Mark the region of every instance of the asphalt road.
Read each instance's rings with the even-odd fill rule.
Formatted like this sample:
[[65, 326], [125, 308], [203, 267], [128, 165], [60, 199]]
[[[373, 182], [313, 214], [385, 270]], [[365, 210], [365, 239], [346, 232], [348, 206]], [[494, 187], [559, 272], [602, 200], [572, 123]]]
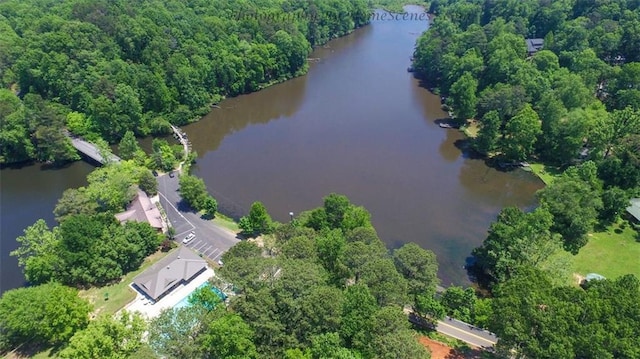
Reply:
[[482, 329], [472, 326], [467, 323], [451, 318], [444, 318], [446, 319], [438, 322], [436, 328], [437, 331], [448, 336], [458, 339], [474, 346], [488, 348], [492, 347], [496, 344], [498, 339], [494, 334]]
[[[216, 224], [210, 220], [203, 219], [200, 215], [184, 204], [178, 190], [179, 186], [177, 172], [174, 178], [167, 174], [157, 177], [160, 202], [165, 211], [170, 222], [176, 233], [176, 242], [180, 245], [185, 245], [200, 254], [214, 261], [218, 260], [224, 252], [240, 241], [233, 232]], [[197, 236], [187, 244], [183, 244], [182, 241], [192, 230]]]

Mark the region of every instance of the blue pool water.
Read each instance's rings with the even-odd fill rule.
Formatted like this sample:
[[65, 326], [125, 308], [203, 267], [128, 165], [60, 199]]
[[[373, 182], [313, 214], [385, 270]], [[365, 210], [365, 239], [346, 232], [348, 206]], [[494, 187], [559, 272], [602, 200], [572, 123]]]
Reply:
[[[208, 282], [205, 282], [196, 288], [194, 291], [201, 288], [206, 287], [210, 287], [218, 296], [223, 302], [228, 297], [217, 288], [213, 286]], [[189, 299], [189, 298], [193, 292], [191, 292], [177, 303], [177, 304], [172, 308], [177, 309], [190, 306]]]

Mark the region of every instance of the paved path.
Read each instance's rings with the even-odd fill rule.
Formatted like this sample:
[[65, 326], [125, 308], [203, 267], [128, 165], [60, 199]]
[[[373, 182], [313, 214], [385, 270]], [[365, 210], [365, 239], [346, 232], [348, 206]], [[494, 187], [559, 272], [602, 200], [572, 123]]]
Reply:
[[176, 242], [181, 245], [184, 237], [192, 231], [193, 231], [197, 237], [186, 245], [194, 250], [198, 253], [214, 261], [218, 260], [224, 252], [240, 241], [233, 232], [216, 224], [210, 220], [203, 219], [200, 215], [189, 208], [183, 203], [178, 190], [179, 186], [178, 181], [178, 176], [163, 175], [157, 178], [160, 202], [165, 211], [170, 222], [176, 233]]

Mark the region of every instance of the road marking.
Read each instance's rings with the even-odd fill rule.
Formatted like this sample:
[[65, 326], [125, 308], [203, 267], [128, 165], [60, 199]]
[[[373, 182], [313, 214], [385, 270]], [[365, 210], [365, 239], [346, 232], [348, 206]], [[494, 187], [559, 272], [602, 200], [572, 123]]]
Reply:
[[[208, 258], [211, 254], [215, 253], [215, 248], [211, 246], [212, 247], [207, 248], [203, 253], [203, 255], [207, 256]], [[211, 253], [207, 253], [212, 250], [213, 250]]]
[[214, 251], [207, 255], [207, 256], [211, 258], [212, 255], [218, 251], [219, 251], [219, 248], [215, 248]]
[[[485, 338], [471, 333], [467, 331], [448, 324], [442, 321], [438, 321], [438, 325], [442, 325], [453, 329], [463, 333], [467, 335], [471, 336], [486, 342], [491, 343], [491, 345], [496, 345], [494, 344], [498, 343], [491, 340]], [[446, 333], [442, 333], [448, 335], [453, 336], [453, 335]], [[467, 340], [460, 338], [456, 338], [465, 341]]]
[[225, 252], [223, 252], [221, 250], [221, 252], [216, 255], [216, 256], [211, 259], [214, 260], [215, 260]]
[[194, 248], [194, 249], [198, 251], [202, 251], [202, 249], [207, 247], [208, 243], [204, 242], [203, 242], [199, 244], [198, 244], [197, 249], [195, 245]]
[[158, 191], [159, 196], [162, 196], [165, 200], [176, 212], [181, 217], [191, 226], [193, 230], [196, 227], [187, 219], [182, 214], [171, 202], [163, 193], [159, 192]]
[[184, 235], [185, 234], [189, 233], [194, 229], [196, 228], [192, 228], [185, 231], [181, 232], [180, 233], [175, 235], [176, 237], [180, 237]]

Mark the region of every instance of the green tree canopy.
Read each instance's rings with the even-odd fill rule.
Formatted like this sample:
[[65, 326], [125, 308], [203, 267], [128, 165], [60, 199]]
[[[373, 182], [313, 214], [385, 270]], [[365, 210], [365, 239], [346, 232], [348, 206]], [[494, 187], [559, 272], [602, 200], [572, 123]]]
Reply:
[[251, 236], [271, 233], [273, 225], [272, 220], [265, 207], [261, 202], [257, 201], [252, 204], [252, 205], [248, 216], [242, 217], [239, 222], [239, 225], [243, 232]]
[[4, 293], [0, 299], [0, 344], [4, 350], [11, 349], [22, 344], [37, 344], [58, 345], [67, 343], [74, 334], [87, 326], [91, 308], [88, 302], [78, 296], [77, 290], [53, 283], [36, 286], [10, 290]]
[[78, 331], [74, 335], [69, 341], [68, 345], [59, 353], [59, 357], [65, 359], [91, 359], [95, 358], [116, 359], [124, 358], [132, 356], [141, 346], [146, 325], [144, 319], [138, 314], [132, 314], [125, 312], [118, 318], [113, 318], [109, 316], [102, 316], [92, 321], [86, 329]]

